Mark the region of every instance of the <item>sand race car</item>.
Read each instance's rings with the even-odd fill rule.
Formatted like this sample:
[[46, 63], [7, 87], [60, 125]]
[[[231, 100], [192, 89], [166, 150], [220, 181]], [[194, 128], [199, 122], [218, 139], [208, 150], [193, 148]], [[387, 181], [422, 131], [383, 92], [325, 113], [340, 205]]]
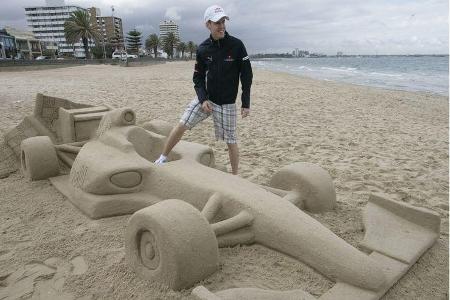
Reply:
[[[331, 176], [321, 167], [308, 163], [294, 163], [279, 170], [270, 181], [270, 186], [261, 186], [242, 178], [216, 169], [213, 151], [208, 146], [181, 141], [170, 154], [168, 163], [159, 166], [153, 163], [161, 152], [165, 140], [165, 136], [135, 125], [136, 117], [132, 109], [122, 108], [105, 112], [94, 135], [88, 141], [78, 145], [65, 145], [66, 151], [74, 154], [69, 174], [59, 175], [57, 149], [47, 137], [39, 136], [22, 141], [21, 161], [24, 172], [29, 178], [42, 179], [49, 177], [53, 185], [84, 213], [93, 219], [132, 213], [125, 234], [126, 262], [143, 278], [166, 285], [175, 290], [189, 288], [218, 270], [218, 248], [257, 243], [290, 256], [307, 264], [337, 283], [319, 299], [379, 299], [417, 260], [439, 237], [440, 217], [428, 210], [393, 201], [383, 195], [372, 195], [364, 211], [365, 238], [361, 243], [366, 252], [358, 250], [333, 233], [304, 211], [319, 213], [333, 209], [336, 205], [336, 196]], [[264, 294], [271, 299], [292, 299], [293, 293], [298, 298], [315, 299], [301, 290], [289, 294], [253, 289], [236, 290], [213, 293], [201, 286], [192, 291], [199, 299], [262, 299]], [[44, 169], [52, 171], [41, 175]]]

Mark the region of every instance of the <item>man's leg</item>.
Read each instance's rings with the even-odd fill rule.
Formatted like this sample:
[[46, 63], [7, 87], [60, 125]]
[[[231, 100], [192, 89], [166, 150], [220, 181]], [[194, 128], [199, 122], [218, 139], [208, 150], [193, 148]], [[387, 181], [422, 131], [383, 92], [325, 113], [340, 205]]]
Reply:
[[188, 127], [182, 124], [183, 123], [179, 123], [174, 127], [169, 135], [167, 140], [164, 146], [162, 154], [163, 155], [167, 157], [170, 152], [173, 148], [181, 139]]
[[180, 140], [184, 133], [184, 132], [189, 128], [181, 123], [178, 123], [172, 130], [167, 139], [164, 145], [162, 154], [160, 156], [155, 162], [155, 164], [162, 164], [167, 162], [168, 160], [168, 156], [170, 152], [173, 148]]
[[201, 105], [197, 99], [190, 102], [187, 108], [183, 114], [180, 121], [172, 130], [167, 139], [163, 148], [163, 151], [159, 158], [154, 162], [159, 165], [168, 161], [167, 156], [175, 146], [180, 140], [187, 129], [192, 128], [198, 123], [207, 118], [209, 114], [202, 111]]
[[234, 144], [227, 144], [228, 147], [229, 157], [233, 175], [237, 175], [238, 174], [239, 156], [239, 151], [238, 146], [235, 142]]
[[236, 104], [228, 104], [220, 106], [213, 103], [213, 114], [215, 130], [215, 135], [217, 140], [223, 139], [227, 143], [229, 155], [230, 162], [233, 176], [238, 174], [239, 156], [239, 151], [238, 146], [236, 140]]

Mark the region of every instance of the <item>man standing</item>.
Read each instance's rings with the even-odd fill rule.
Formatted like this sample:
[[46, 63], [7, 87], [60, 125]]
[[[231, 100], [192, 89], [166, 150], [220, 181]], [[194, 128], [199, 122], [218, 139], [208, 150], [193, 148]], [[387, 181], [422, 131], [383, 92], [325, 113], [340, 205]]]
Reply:
[[167, 140], [160, 158], [154, 162], [160, 164], [167, 162], [167, 156], [173, 148], [179, 141], [187, 129], [191, 129], [212, 114], [214, 123], [216, 139], [221, 139], [227, 143], [232, 172], [234, 175], [238, 174], [239, 154], [236, 137], [236, 120], [237, 116], [235, 103], [238, 91], [240, 78], [242, 87], [241, 108], [241, 114], [243, 118], [250, 114], [250, 90], [252, 82], [252, 68], [245, 47], [242, 41], [228, 34], [225, 27], [225, 21], [230, 19], [221, 6], [214, 5], [207, 8], [204, 15], [204, 19], [206, 26], [210, 32], [210, 37], [199, 45], [196, 54], [196, 63], [193, 78], [194, 86], [197, 96], [187, 107], [178, 125], [174, 127]]

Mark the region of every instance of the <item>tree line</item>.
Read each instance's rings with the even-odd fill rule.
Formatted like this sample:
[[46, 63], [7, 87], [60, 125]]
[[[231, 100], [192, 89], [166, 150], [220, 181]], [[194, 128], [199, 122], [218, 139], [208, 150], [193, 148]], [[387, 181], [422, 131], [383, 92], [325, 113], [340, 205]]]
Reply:
[[[92, 58], [92, 55], [96, 58], [111, 57], [114, 46], [116, 48], [120, 41], [111, 41], [108, 43], [104, 43], [102, 34], [97, 29], [95, 25], [91, 25], [90, 21], [89, 12], [82, 10], [78, 10], [71, 13], [69, 19], [65, 22], [64, 27], [65, 38], [68, 43], [73, 45], [81, 40], [87, 58]], [[184, 57], [185, 52], [189, 52], [191, 60], [197, 46], [194, 42], [190, 41], [186, 43], [179, 40], [171, 31], [166, 37], [162, 38], [158, 37], [155, 33], [149, 35], [145, 41], [144, 48], [154, 53], [155, 59], [158, 55], [158, 48], [162, 49], [168, 56], [173, 59], [174, 53], [174, 49]], [[131, 54], [139, 54], [139, 50], [142, 45], [142, 33], [135, 29], [128, 32], [126, 37], [127, 49]], [[92, 53], [89, 50], [89, 41], [95, 41], [96, 46], [92, 48]]]
[[[167, 52], [168, 57], [173, 58], [174, 54], [174, 48], [179, 53], [181, 53], [181, 57], [184, 57], [185, 52], [189, 52], [191, 60], [193, 55], [196, 50], [197, 46], [192, 40], [186, 43], [181, 41], [177, 38], [173, 32], [169, 32], [166, 37], [162, 38], [158, 37], [158, 35], [154, 33], [150, 34], [145, 41], [145, 49], [150, 50], [156, 59], [158, 52], [158, 48], [162, 49], [166, 54]], [[128, 49], [133, 52], [137, 53], [140, 46], [142, 45], [141, 40], [141, 33], [135, 29], [127, 33], [127, 41]]]

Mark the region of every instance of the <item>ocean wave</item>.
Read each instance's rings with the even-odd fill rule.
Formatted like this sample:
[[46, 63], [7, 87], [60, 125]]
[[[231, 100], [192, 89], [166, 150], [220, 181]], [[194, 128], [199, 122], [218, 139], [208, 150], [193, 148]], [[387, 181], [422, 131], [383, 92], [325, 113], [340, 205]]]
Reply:
[[304, 65], [297, 67], [298, 70], [313, 71], [315, 71], [313, 69], [306, 66], [302, 66]]
[[412, 91], [422, 91], [448, 95], [449, 82], [448, 63], [448, 56], [444, 57], [406, 57], [400, 56], [391, 57], [390, 56], [373, 58], [369, 57], [350, 57], [343, 59], [329, 57], [325, 59], [316, 58], [290, 59], [258, 61], [251, 62], [255, 67], [259, 67], [263, 69], [289, 73], [294, 75], [307, 76], [318, 79], [325, 80], [329, 80], [371, 86]]
[[377, 75], [391, 77], [403, 77], [403, 75], [401, 74], [393, 74], [387, 73], [375, 72], [371, 72], [368, 74], [373, 75]]
[[358, 69], [356, 68], [341, 68], [325, 67], [320, 67], [320, 69], [325, 70], [335, 71], [340, 72], [349, 72], [356, 73]]

